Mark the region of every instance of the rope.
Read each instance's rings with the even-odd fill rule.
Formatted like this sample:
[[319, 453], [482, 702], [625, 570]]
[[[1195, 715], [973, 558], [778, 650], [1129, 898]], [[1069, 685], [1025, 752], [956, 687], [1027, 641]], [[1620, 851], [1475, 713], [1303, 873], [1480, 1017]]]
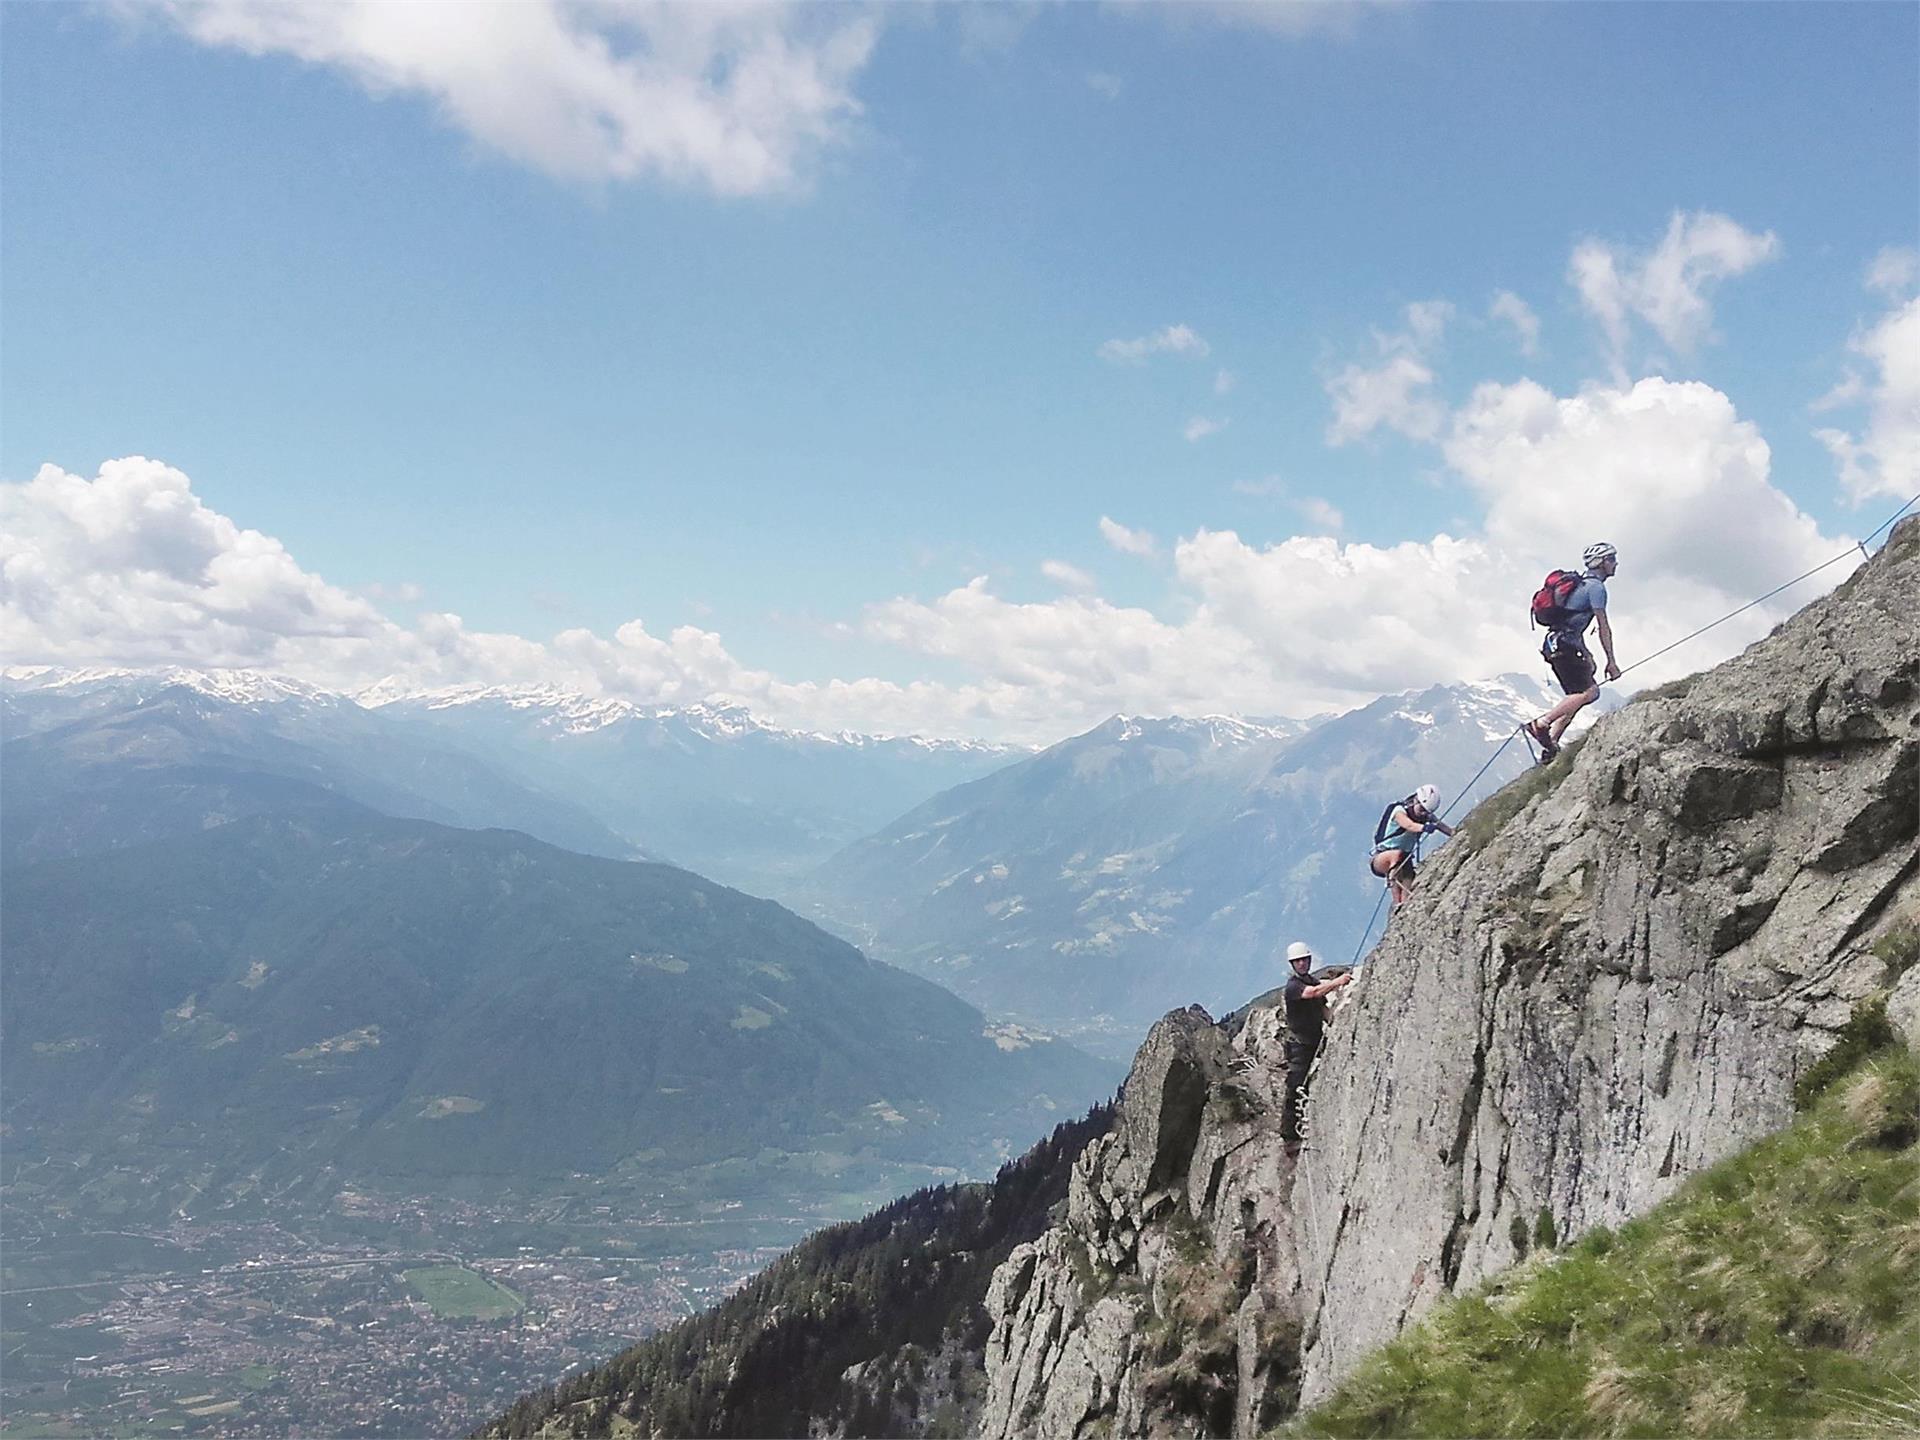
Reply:
[[1375, 921], [1378, 917], [1381, 906], [1384, 902], [1389, 891], [1384, 884], [1371, 915], [1356, 947], [1350, 966], [1357, 966], [1361, 954], [1364, 950]]
[[1898, 521], [1905, 512], [1920, 501], [1920, 494], [1916, 494], [1873, 531], [1854, 545], [1736, 609], [1624, 668], [1614, 677], [1615, 681], [1638, 668], [1772, 598], [1842, 560], [1851, 559], [1857, 549], [1865, 556], [1867, 544]]
[[1502, 742], [1481, 768], [1467, 784], [1443, 810], [1438, 818], [1444, 820], [1448, 812], [1464, 798], [1487, 772], [1516, 737], [1522, 733], [1520, 727], [1516, 727]]

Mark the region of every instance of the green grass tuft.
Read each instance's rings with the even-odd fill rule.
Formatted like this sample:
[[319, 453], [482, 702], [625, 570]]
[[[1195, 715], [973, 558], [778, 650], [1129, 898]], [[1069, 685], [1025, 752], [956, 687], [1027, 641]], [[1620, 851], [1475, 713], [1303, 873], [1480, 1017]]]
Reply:
[[1557, 787], [1570, 771], [1572, 756], [1586, 740], [1584, 736], [1565, 745], [1551, 765], [1534, 767], [1473, 807], [1460, 827], [1460, 836], [1477, 847], [1491, 840], [1516, 815], [1537, 797]]
[[1920, 1430], [1920, 1058], [1890, 1049], [1829, 1084], [1811, 1111], [1789, 1128], [1691, 1180], [1665, 1204], [1616, 1231], [1593, 1231], [1556, 1256], [1536, 1255], [1477, 1292], [1454, 1299], [1362, 1365], [1330, 1401], [1282, 1431], [1297, 1436], [1587, 1435], [1690, 1436], [1913, 1435]]
[[1899, 1038], [1887, 1016], [1885, 997], [1877, 997], [1860, 1004], [1840, 1031], [1837, 1043], [1795, 1082], [1795, 1106], [1804, 1111], [1816, 1103], [1835, 1081], [1851, 1072], [1870, 1054], [1898, 1043]]
[[1700, 671], [1676, 679], [1655, 687], [1644, 689], [1635, 695], [1632, 702], [1636, 704], [1643, 701], [1663, 699], [1675, 699], [1684, 697], [1706, 672]]
[[1558, 1247], [1558, 1231], [1550, 1210], [1543, 1205], [1538, 1213], [1533, 1233], [1533, 1241], [1536, 1248], [1550, 1252]]

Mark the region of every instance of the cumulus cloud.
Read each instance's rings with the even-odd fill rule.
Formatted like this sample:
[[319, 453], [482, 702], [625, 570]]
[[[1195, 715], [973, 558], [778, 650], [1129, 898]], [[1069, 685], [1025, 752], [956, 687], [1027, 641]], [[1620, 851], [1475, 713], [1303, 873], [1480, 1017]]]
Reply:
[[1104, 342], [1096, 352], [1101, 359], [1117, 364], [1138, 364], [1157, 354], [1169, 354], [1186, 358], [1204, 358], [1211, 352], [1208, 343], [1186, 324], [1171, 324], [1149, 335], [1128, 339], [1111, 339]]
[[[1079, 568], [1051, 559], [1041, 570], [1066, 593], [1026, 604], [1002, 598], [983, 576], [932, 598], [896, 594], [847, 617], [853, 630], [915, 662], [933, 659], [959, 672], [955, 680], [797, 679], [743, 666], [714, 631], [686, 625], [658, 635], [636, 618], [607, 634], [571, 627], [545, 640], [470, 630], [456, 613], [428, 612], [404, 624], [300, 566], [280, 542], [209, 509], [178, 470], [139, 457], [110, 462], [91, 480], [47, 465], [28, 483], [0, 487], [0, 647], [16, 663], [238, 666], [277, 670], [351, 690], [391, 677], [398, 686], [544, 683], [649, 703], [738, 700], [775, 722], [815, 729], [965, 735], [1048, 743], [1115, 712], [1303, 714], [1360, 703], [1381, 692], [1537, 665], [1523, 609], [1541, 574], [1602, 537], [1621, 547], [1614, 625], [1627, 664], [1846, 547], [1847, 537], [1826, 535], [1770, 483], [1768, 446], [1723, 394], [1703, 384], [1652, 379], [1563, 397], [1530, 382], [1480, 386], [1444, 432], [1442, 455], [1482, 510], [1461, 532], [1379, 546], [1313, 534], [1257, 546], [1231, 531], [1199, 529], [1175, 543], [1167, 612], [1106, 602]], [[1843, 565], [1633, 676], [1650, 683], [1720, 659], [1848, 572]], [[1155, 537], [1101, 516], [1101, 535], [1125, 554], [1156, 556]], [[1338, 532], [1341, 516], [1323, 500], [1280, 496], [1325, 531]]]
[[[1695, 609], [1691, 597], [1745, 598], [1836, 553], [1846, 541], [1827, 536], [1770, 481], [1770, 450], [1755, 426], [1739, 417], [1729, 397], [1705, 383], [1648, 378], [1626, 388], [1598, 386], [1565, 398], [1531, 382], [1480, 385], [1457, 417], [1443, 449], [1450, 466], [1480, 493], [1487, 506], [1483, 530], [1490, 543], [1535, 570], [1576, 560], [1587, 543], [1604, 538], [1620, 547], [1624, 584], [1667, 589], [1658, 609], [1665, 614]], [[1789, 610], [1806, 601], [1802, 594], [1785, 600]]]
[[1237, 377], [1230, 371], [1222, 367], [1217, 371], [1213, 383], [1213, 390], [1216, 395], [1226, 395], [1234, 389], [1237, 383]]
[[1861, 433], [1823, 427], [1815, 433], [1837, 460], [1843, 487], [1856, 504], [1881, 495], [1904, 499], [1920, 491], [1920, 296], [1898, 305], [1850, 344], [1853, 351], [1865, 359], [1875, 374], [1871, 382], [1854, 375], [1821, 403], [1824, 409], [1865, 400], [1869, 415]]
[[0, 487], [0, 648], [15, 659], [52, 659], [76, 652], [109, 662], [197, 660], [220, 665], [285, 665], [378, 646], [394, 628], [371, 603], [303, 571], [279, 542], [211, 510], [193, 495], [185, 474], [137, 457], [108, 463], [92, 481], [46, 465], [25, 485]]
[[457, 614], [425, 612], [407, 627], [387, 618], [374, 604], [303, 569], [277, 539], [241, 526], [202, 503], [181, 471], [139, 456], [107, 462], [91, 480], [47, 464], [25, 484], [0, 486], [0, 650], [15, 662], [260, 668], [292, 673], [323, 684], [352, 688], [395, 674], [417, 684], [556, 682], [592, 688], [617, 654], [631, 682], [649, 687], [646, 698], [701, 695], [742, 680], [716, 657], [717, 639], [686, 629], [664, 642], [653, 640], [636, 621], [596, 650], [584, 632], [567, 632], [548, 646], [518, 636], [471, 631]]
[[1623, 365], [1632, 322], [1637, 319], [1653, 329], [1664, 343], [1686, 354], [1711, 334], [1712, 310], [1708, 294], [1715, 285], [1776, 257], [1781, 249], [1775, 234], [1749, 231], [1724, 214], [1675, 212], [1660, 243], [1644, 254], [1620, 249], [1597, 238], [1577, 244], [1569, 263], [1569, 277], [1587, 310], [1600, 324], [1617, 373]]
[[1224, 419], [1216, 419], [1204, 416], [1194, 416], [1187, 421], [1182, 430], [1183, 438], [1190, 443], [1198, 442], [1223, 430], [1229, 422]]
[[1155, 554], [1157, 549], [1156, 538], [1148, 531], [1131, 529], [1102, 514], [1098, 523], [1100, 534], [1113, 549], [1122, 553], [1142, 557], [1149, 557]]
[[122, 10], [158, 17], [202, 44], [257, 56], [282, 55], [345, 73], [374, 95], [418, 95], [430, 101], [441, 117], [489, 149], [557, 177], [598, 182], [659, 179], [737, 196], [784, 190], [804, 183], [821, 152], [846, 140], [861, 108], [850, 87], [872, 54], [877, 32], [874, 12], [861, 8], [780, 3], [673, 4], [657, 0], [536, 0], [460, 5], [393, 3], [387, 0], [122, 0]]
[[1454, 312], [1451, 303], [1437, 300], [1411, 303], [1405, 310], [1406, 328], [1396, 333], [1374, 332], [1373, 341], [1382, 359], [1370, 366], [1351, 362], [1325, 384], [1335, 412], [1326, 432], [1327, 443], [1338, 446], [1363, 438], [1380, 428], [1391, 429], [1417, 440], [1433, 440], [1445, 423], [1446, 408], [1433, 391], [1435, 376], [1427, 357], [1440, 340]]
[[1536, 313], [1522, 298], [1510, 291], [1502, 290], [1496, 294], [1488, 309], [1490, 318], [1504, 323], [1511, 327], [1523, 356], [1531, 358], [1538, 354], [1539, 347], [1540, 321]]

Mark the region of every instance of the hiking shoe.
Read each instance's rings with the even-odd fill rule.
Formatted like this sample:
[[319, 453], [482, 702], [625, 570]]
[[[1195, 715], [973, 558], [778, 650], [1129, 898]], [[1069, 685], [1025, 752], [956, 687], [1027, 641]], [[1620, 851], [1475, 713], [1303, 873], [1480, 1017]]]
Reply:
[[1539, 764], [1544, 765], [1549, 763], [1557, 756], [1560, 748], [1538, 721], [1529, 721], [1522, 727], [1526, 733], [1540, 748]]

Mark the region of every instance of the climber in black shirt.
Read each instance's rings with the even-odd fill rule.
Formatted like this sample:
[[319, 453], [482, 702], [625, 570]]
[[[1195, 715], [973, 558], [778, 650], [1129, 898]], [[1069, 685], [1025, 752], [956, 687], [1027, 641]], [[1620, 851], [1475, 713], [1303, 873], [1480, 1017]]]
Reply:
[[1282, 1115], [1282, 1136], [1287, 1155], [1297, 1155], [1300, 1149], [1299, 1116], [1306, 1099], [1309, 1070], [1323, 1039], [1327, 996], [1353, 981], [1351, 971], [1317, 984], [1311, 976], [1313, 955], [1306, 943], [1295, 941], [1288, 946], [1287, 957], [1293, 973], [1284, 987], [1283, 998], [1288, 1028], [1285, 1055], [1287, 1065], [1286, 1094]]

